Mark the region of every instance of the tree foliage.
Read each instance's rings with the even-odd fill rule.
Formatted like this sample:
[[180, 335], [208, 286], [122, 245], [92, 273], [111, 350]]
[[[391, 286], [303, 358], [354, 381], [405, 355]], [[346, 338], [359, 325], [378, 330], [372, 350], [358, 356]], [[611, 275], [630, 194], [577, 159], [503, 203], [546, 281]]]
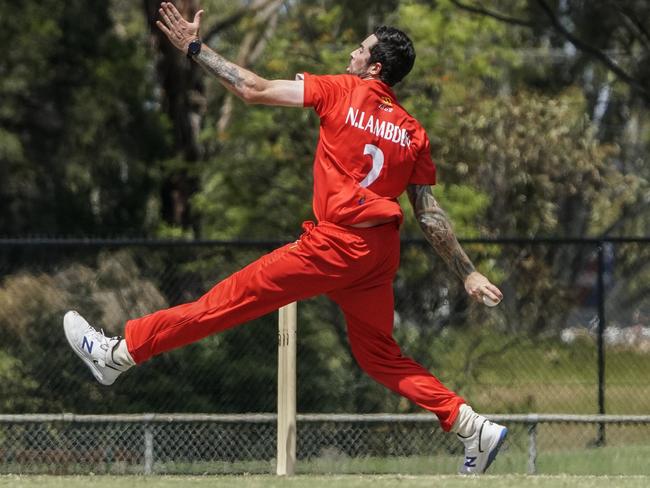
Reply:
[[2, 108], [0, 112], [0, 199], [4, 208], [0, 228], [2, 235], [53, 234], [115, 235], [146, 232], [156, 220], [154, 201], [157, 174], [150, 168], [160, 155], [166, 139], [164, 119], [150, 104], [154, 87], [148, 68], [145, 49], [139, 37], [117, 32], [106, 1], [25, 2], [19, 9], [4, 1], [0, 6], [2, 18], [11, 19], [0, 34], [2, 45], [11, 47], [0, 61]]

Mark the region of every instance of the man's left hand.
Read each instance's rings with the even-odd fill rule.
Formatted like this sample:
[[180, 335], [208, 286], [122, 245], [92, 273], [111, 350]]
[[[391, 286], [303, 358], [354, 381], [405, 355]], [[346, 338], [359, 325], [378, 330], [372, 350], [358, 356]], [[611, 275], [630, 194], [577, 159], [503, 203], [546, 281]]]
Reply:
[[162, 20], [156, 21], [156, 24], [176, 48], [186, 53], [189, 45], [193, 41], [199, 38], [199, 32], [201, 19], [204, 11], [200, 10], [195, 14], [193, 22], [189, 22], [182, 17], [180, 13], [172, 3], [168, 2], [162, 2], [159, 11], [160, 16]]

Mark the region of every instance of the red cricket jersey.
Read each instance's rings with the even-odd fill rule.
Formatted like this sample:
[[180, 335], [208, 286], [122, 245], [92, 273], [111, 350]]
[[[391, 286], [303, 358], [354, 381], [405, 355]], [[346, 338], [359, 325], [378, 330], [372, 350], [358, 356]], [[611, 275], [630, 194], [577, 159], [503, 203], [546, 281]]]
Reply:
[[378, 80], [364, 80], [354, 75], [337, 75], [317, 76], [304, 73], [304, 107], [314, 107], [320, 118], [320, 135], [314, 162], [314, 184], [313, 207], [316, 220], [348, 225], [379, 218], [396, 218], [401, 223], [403, 215], [397, 200], [408, 184], [436, 184], [436, 169], [430, 155], [429, 139], [421, 125], [400, 106], [388, 85]]

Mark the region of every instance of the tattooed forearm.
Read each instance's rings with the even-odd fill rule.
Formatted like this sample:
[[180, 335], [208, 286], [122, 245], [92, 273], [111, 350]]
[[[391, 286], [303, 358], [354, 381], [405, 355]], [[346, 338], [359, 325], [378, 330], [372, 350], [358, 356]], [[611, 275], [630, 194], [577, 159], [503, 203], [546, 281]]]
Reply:
[[429, 186], [419, 185], [409, 185], [407, 189], [408, 196], [415, 213], [416, 218], [427, 240], [455, 274], [463, 281], [470, 274], [475, 271], [473, 264], [461, 247], [452, 229], [450, 221], [433, 196]]
[[258, 77], [249, 71], [234, 64], [206, 46], [203, 46], [201, 52], [194, 58], [206, 71], [219, 79], [228, 89], [241, 98], [246, 98], [248, 90], [254, 88]]

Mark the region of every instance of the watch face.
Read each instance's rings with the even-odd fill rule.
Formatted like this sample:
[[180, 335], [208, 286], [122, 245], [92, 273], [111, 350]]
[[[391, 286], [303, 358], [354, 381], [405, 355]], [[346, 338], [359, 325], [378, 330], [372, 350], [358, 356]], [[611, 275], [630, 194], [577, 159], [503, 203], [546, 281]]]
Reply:
[[190, 43], [188, 47], [188, 54], [191, 55], [195, 55], [199, 53], [201, 49], [201, 41], [195, 40]]

